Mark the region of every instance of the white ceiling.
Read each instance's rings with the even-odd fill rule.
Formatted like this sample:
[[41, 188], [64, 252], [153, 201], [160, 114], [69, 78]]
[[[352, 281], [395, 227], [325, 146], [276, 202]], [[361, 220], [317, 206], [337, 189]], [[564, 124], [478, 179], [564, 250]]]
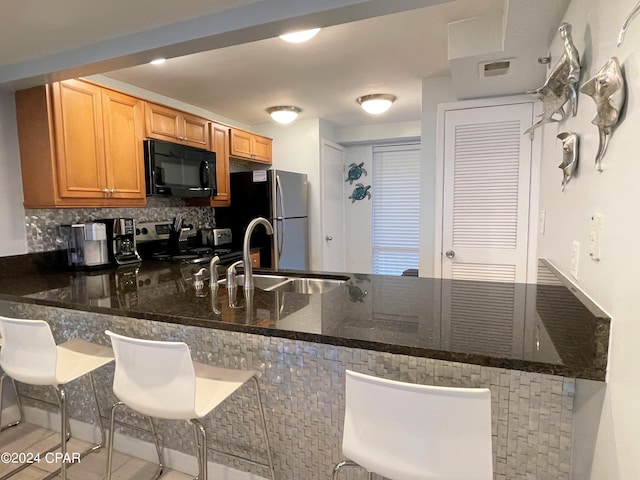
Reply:
[[[323, 118], [338, 127], [385, 122], [420, 120], [422, 78], [449, 75], [447, 55], [447, 23], [502, 10], [504, 0], [458, 0], [448, 3], [324, 28], [311, 41], [301, 44], [288, 44], [277, 37], [172, 59], [159, 66], [147, 64], [108, 73], [112, 78], [186, 102], [249, 125], [270, 121], [265, 108], [276, 105], [294, 105], [303, 109], [300, 118]], [[399, 97], [392, 108], [385, 116], [373, 117], [365, 114], [354, 101], [357, 97], [373, 93], [390, 93]]]
[[[504, 5], [531, 5], [529, 0], [317, 0], [309, 4], [295, 0], [190, 0], [186, 3], [167, 0], [59, 0], [53, 1], [23, 0], [5, 5], [0, 22], [0, 42], [13, 48], [0, 49], [0, 84], [24, 89], [21, 78], [40, 82], [100, 72], [114, 79], [184, 102], [247, 125], [254, 125], [270, 121], [264, 109], [274, 105], [295, 105], [302, 108], [301, 118], [323, 118], [338, 127], [420, 120], [422, 79], [451, 74], [447, 54], [447, 23], [485, 15], [506, 14]], [[527, 58], [543, 55], [558, 24], [547, 16], [539, 29], [532, 17], [526, 41], [518, 43], [528, 46]], [[355, 102], [356, 97], [372, 93], [391, 93], [399, 97], [391, 110], [382, 116], [374, 117], [364, 113]], [[275, 37], [286, 26], [300, 23], [311, 26], [315, 20], [326, 27], [306, 44], [288, 44]], [[508, 93], [521, 92], [544, 79], [545, 68], [528, 61], [531, 73], [526, 74], [530, 85], [510, 85]], [[168, 52], [173, 58], [158, 67], [145, 63], [159, 51]], [[546, 4], [566, 4], [568, 0], [539, 0]], [[531, 48], [537, 35], [543, 48]], [[113, 71], [114, 65], [129, 67]]]
[[80, 47], [98, 42], [205, 15], [218, 13], [231, 8], [262, 1], [263, 0], [191, 0], [185, 1], [155, 0], [20, 0], [18, 1], [3, 1], [0, 22], [0, 66], [13, 64]]

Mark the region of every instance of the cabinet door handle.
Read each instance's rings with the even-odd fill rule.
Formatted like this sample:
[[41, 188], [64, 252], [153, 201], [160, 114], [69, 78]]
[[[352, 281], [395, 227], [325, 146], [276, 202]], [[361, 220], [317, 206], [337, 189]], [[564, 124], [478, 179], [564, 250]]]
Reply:
[[455, 252], [452, 250], [448, 250], [447, 252], [446, 250], [445, 256], [449, 259], [453, 259], [455, 256]]
[[109, 189], [107, 188], [105, 188], [102, 190], [105, 195], [108, 195], [109, 193]]
[[117, 189], [113, 188], [111, 190], [110, 188], [110, 193], [112, 194], [116, 192], [116, 190]]

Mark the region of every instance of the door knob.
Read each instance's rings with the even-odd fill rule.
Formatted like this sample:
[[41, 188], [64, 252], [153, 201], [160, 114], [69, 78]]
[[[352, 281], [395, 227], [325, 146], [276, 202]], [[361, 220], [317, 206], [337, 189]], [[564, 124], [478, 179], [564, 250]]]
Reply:
[[445, 256], [449, 259], [453, 259], [455, 256], [455, 252], [452, 250], [448, 250], [447, 252], [446, 250]]
[[332, 236], [327, 235], [325, 238], [326, 241], [331, 241], [333, 239]]

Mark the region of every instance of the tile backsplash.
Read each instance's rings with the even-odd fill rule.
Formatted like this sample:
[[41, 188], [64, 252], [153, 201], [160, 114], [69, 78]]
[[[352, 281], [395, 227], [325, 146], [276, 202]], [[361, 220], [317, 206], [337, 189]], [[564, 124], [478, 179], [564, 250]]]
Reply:
[[67, 209], [25, 209], [25, 220], [28, 250], [29, 253], [63, 249], [67, 247], [61, 242], [58, 229], [58, 225], [86, 222], [101, 218], [132, 217], [138, 222], [144, 222], [170, 220], [177, 215], [181, 215], [196, 227], [215, 227], [215, 216], [214, 209], [209, 207], [187, 207], [182, 199], [171, 197], [147, 197], [147, 206], [142, 208], [89, 208]]

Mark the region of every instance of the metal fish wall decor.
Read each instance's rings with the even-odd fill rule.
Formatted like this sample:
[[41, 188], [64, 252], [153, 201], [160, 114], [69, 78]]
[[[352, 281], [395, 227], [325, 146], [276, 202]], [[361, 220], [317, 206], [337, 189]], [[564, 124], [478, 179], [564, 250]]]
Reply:
[[578, 165], [579, 155], [579, 138], [577, 134], [572, 132], [562, 132], [556, 136], [562, 141], [563, 155], [563, 161], [559, 166], [562, 170], [563, 174], [562, 187], [562, 191], [565, 191], [566, 185], [571, 179]]
[[617, 124], [625, 101], [625, 83], [621, 68], [617, 58], [612, 56], [601, 69], [580, 88], [581, 92], [593, 98], [596, 105], [596, 115], [591, 122], [599, 128], [599, 145], [595, 162], [598, 171], [602, 171], [601, 162], [607, 148], [610, 135]]
[[527, 93], [536, 96], [543, 104], [543, 112], [540, 116], [540, 120], [526, 130], [525, 134], [546, 123], [562, 121], [567, 114], [564, 107], [569, 101], [572, 115], [577, 115], [577, 93], [581, 70], [579, 54], [573, 43], [571, 34], [572, 26], [568, 23], [562, 23], [558, 30], [564, 44], [564, 52], [552, 70], [543, 86]]

